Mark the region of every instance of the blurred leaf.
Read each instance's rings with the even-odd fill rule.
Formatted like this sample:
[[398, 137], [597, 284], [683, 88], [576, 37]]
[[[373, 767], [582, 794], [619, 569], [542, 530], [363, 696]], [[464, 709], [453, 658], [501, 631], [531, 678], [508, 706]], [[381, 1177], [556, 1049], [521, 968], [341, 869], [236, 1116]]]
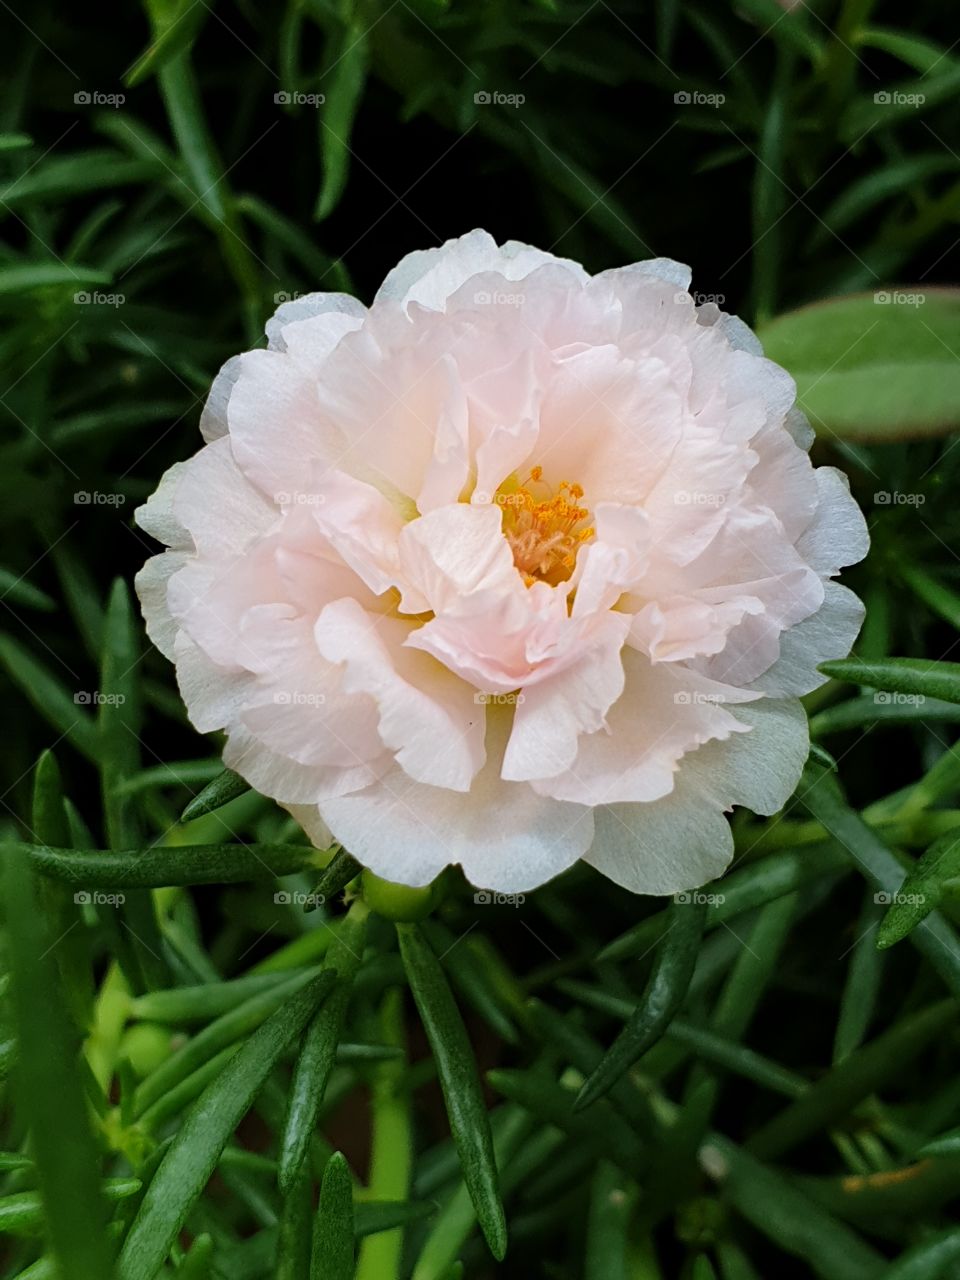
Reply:
[[124, 76], [124, 83], [131, 88], [138, 85], [149, 76], [158, 72], [175, 56], [191, 47], [202, 26], [214, 9], [205, 0], [182, 0], [170, 14], [169, 22]]
[[62, 1280], [103, 1280], [111, 1274], [110, 1253], [105, 1231], [106, 1213], [101, 1192], [98, 1154], [88, 1120], [87, 1107], [77, 1063], [78, 1045], [73, 1041], [51, 953], [58, 939], [48, 937], [35, 895], [30, 865], [22, 858], [7, 855], [3, 872], [6, 930], [13, 971], [13, 1003], [19, 1051], [19, 1094], [23, 1117], [28, 1122], [45, 1210], [45, 1230], [57, 1259]]
[[345, 27], [339, 44], [334, 47], [332, 64], [322, 80], [326, 98], [319, 110], [321, 151], [323, 163], [323, 180], [314, 215], [317, 220], [325, 219], [336, 206], [344, 189], [350, 161], [350, 142], [355, 115], [362, 99], [369, 57], [366, 19], [360, 18]]
[[798, 384], [798, 403], [819, 432], [849, 440], [884, 441], [943, 435], [960, 428], [960, 291], [941, 289], [896, 289], [889, 287], [874, 294], [856, 295], [815, 304], [776, 319], [758, 331], [766, 356], [787, 368]]

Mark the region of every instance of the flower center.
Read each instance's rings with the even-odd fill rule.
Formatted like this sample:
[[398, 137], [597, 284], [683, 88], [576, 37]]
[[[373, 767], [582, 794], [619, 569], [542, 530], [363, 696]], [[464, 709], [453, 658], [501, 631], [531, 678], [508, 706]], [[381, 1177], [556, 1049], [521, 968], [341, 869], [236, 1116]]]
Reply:
[[498, 489], [495, 500], [503, 509], [502, 528], [513, 554], [514, 562], [528, 587], [538, 580], [554, 585], [569, 578], [573, 571], [579, 546], [594, 535], [594, 529], [586, 524], [591, 512], [580, 504], [584, 491], [579, 484], [561, 480], [555, 492], [542, 479], [542, 467], [535, 466], [523, 482], [512, 476]]

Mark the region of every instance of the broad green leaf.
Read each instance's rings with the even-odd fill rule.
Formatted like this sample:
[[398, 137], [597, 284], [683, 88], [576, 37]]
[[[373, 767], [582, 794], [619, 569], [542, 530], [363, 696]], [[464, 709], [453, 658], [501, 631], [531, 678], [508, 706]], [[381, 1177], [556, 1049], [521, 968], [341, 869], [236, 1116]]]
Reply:
[[200, 1097], [177, 1132], [150, 1185], [124, 1243], [118, 1262], [117, 1280], [154, 1280], [183, 1224], [210, 1177], [227, 1142], [286, 1048], [300, 1035], [329, 989], [329, 979], [323, 974], [295, 995], [252, 1034]]
[[419, 926], [413, 923], [401, 923], [396, 926], [404, 966], [434, 1057], [455, 1145], [459, 1154], [464, 1178], [490, 1250], [499, 1262], [504, 1258], [507, 1243], [506, 1228], [488, 1115], [483, 1098], [473, 1050], [441, 966]]
[[777, 318], [760, 329], [759, 336], [767, 356], [787, 369], [797, 382], [799, 404], [818, 432], [852, 441], [886, 441], [945, 435], [960, 427], [960, 291], [924, 286], [885, 286], [874, 293], [852, 295], [814, 304]]

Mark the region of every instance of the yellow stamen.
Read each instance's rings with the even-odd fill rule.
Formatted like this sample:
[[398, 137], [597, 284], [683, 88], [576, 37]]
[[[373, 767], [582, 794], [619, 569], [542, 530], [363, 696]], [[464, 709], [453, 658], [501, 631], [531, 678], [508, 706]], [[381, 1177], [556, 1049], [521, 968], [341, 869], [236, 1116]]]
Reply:
[[555, 491], [539, 498], [528, 486], [542, 483], [543, 467], [534, 466], [525, 481], [519, 484], [513, 475], [498, 491], [497, 500], [503, 509], [503, 532], [511, 547], [516, 565], [528, 587], [541, 580], [553, 586], [569, 578], [575, 568], [577, 551], [584, 542], [596, 535], [593, 526], [579, 527], [590, 515], [589, 509], [578, 504], [584, 493], [581, 485], [564, 480], [560, 481]]

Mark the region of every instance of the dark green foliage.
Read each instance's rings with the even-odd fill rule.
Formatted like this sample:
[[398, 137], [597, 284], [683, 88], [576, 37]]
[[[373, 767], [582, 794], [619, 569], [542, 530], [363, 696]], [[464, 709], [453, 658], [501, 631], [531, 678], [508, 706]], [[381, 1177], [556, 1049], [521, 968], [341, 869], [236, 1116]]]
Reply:
[[[960, 315], [955, 244], [960, 220], [960, 60], [952, 8], [929, 0], [811, 0], [788, 11], [776, 0], [399, 0], [166, 0], [84, 9], [43, 1], [6, 10], [0, 86], [0, 682], [3, 691], [0, 982], [0, 1231], [10, 1280], [309, 1280], [316, 1275], [362, 1279], [737, 1280], [957, 1280], [960, 1173], [957, 1001], [960, 996], [960, 503]], [[257, 343], [278, 301], [321, 288], [370, 296], [398, 257], [479, 225], [604, 269], [657, 254], [693, 263], [695, 290], [745, 318], [791, 372], [818, 434], [816, 460], [843, 467], [870, 522], [873, 551], [848, 579], [869, 606], [856, 657], [824, 666], [830, 682], [806, 699], [816, 749], [793, 804], [772, 819], [734, 814], [737, 860], [698, 911], [629, 896], [581, 865], [514, 908], [479, 904], [456, 872], [411, 905], [358, 872], [348, 852], [313, 851], [287, 816], [221, 767], [219, 741], [203, 742], [186, 722], [171, 670], [143, 636], [131, 581], [155, 545], [130, 519], [168, 465], [196, 451], [202, 401], [222, 361]]]

